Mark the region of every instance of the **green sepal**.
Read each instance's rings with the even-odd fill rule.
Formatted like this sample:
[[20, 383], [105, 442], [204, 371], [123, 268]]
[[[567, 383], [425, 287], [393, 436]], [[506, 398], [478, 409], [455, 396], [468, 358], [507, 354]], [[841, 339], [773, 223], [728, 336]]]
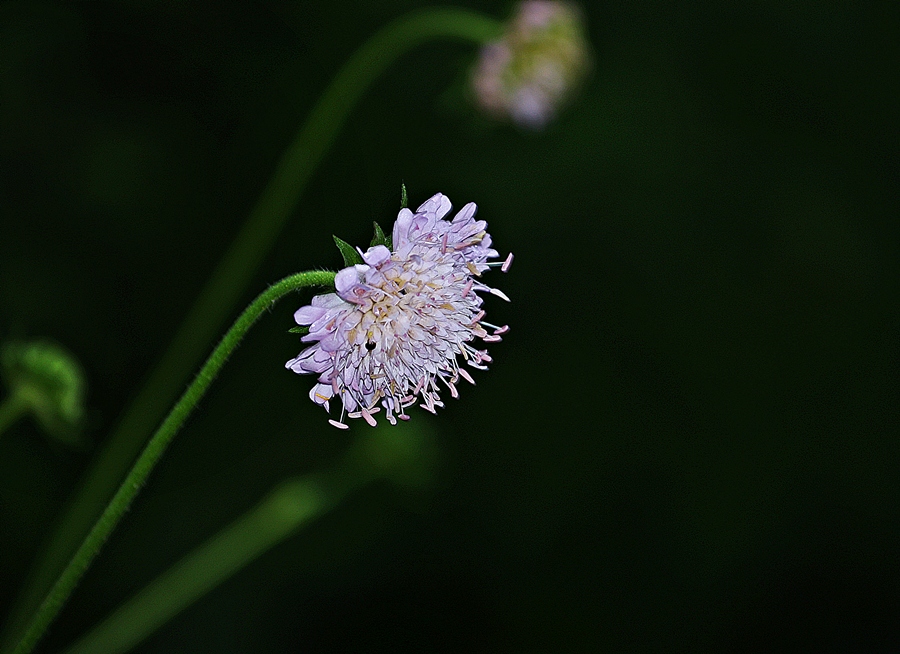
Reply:
[[304, 335], [309, 333], [309, 326], [296, 326], [288, 330], [289, 333], [299, 334]]
[[334, 241], [342, 255], [344, 262], [344, 266], [347, 267], [365, 263], [359, 253], [349, 244], [336, 236], [333, 236]]
[[401, 208], [408, 208], [408, 197], [406, 188], [405, 183], [401, 182]]
[[373, 222], [374, 228], [374, 236], [370, 245], [370, 247], [374, 247], [378, 245], [384, 245], [390, 250], [392, 250], [392, 240], [390, 236], [386, 236], [379, 224], [377, 222]]

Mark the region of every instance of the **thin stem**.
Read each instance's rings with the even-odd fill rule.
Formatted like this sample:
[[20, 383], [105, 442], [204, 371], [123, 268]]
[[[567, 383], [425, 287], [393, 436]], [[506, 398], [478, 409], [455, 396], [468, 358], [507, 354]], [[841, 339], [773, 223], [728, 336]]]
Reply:
[[28, 405], [17, 393], [12, 393], [4, 399], [0, 406], [0, 436], [27, 412]]
[[399, 18], [376, 33], [345, 63], [312, 110], [309, 117], [283, 155], [271, 179], [245, 223], [182, 324], [169, 347], [99, 453], [30, 574], [8, 624], [6, 645], [38, 602], [97, 516], [97, 508], [111, 495], [160, 416], [158, 407], [169, 406], [226, 318], [227, 313], [243, 293], [253, 273], [271, 247], [297, 203], [311, 175], [337, 135], [346, 118], [367, 88], [394, 60], [421, 43], [437, 39], [453, 39], [481, 43], [496, 37], [503, 28], [498, 20], [467, 10], [451, 8], [430, 8]]
[[208, 388], [231, 354], [258, 318], [278, 300], [293, 291], [312, 286], [325, 286], [333, 284], [334, 273], [322, 271], [310, 271], [289, 276], [272, 285], [252, 302], [237, 319], [207, 360], [194, 380], [175, 405], [151, 439], [103, 512], [58, 578], [28, 624], [20, 641], [14, 650], [14, 654], [28, 654], [56, 616], [125, 512], [191, 411], [202, 398]]

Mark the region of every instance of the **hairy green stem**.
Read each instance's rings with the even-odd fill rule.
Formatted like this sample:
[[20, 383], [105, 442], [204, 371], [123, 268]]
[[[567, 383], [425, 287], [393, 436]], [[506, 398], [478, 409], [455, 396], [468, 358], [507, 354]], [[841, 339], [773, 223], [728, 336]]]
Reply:
[[8, 623], [5, 646], [11, 642], [25, 618], [31, 613], [96, 518], [98, 508], [109, 498], [160, 416], [158, 407], [169, 406], [221, 326], [234, 303], [239, 299], [256, 268], [271, 247], [294, 208], [311, 175], [362, 94], [394, 60], [421, 43], [437, 39], [453, 39], [481, 43], [496, 37], [501, 31], [500, 21], [468, 10], [449, 8], [430, 8], [407, 15], [387, 25], [356, 51], [339, 71], [280, 160], [271, 179], [245, 223], [203, 290], [165, 353], [99, 453], [31, 571]]
[[11, 393], [0, 405], [0, 436], [27, 412], [28, 406], [26, 402], [16, 393]]
[[289, 276], [272, 285], [252, 302], [237, 319], [202, 367], [196, 377], [169, 413], [138, 458], [115, 494], [70, 560], [29, 622], [20, 641], [13, 651], [17, 654], [28, 654], [56, 616], [125, 512], [191, 411], [201, 399], [231, 354], [254, 323], [278, 300], [291, 292], [313, 286], [333, 285], [334, 273], [323, 271], [310, 271]]

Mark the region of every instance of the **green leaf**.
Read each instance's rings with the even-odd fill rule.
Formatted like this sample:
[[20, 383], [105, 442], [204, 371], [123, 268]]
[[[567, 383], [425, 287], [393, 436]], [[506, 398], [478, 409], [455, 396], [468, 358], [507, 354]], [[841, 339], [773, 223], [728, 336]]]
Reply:
[[296, 326], [288, 330], [289, 333], [301, 334], [302, 335], [309, 333], [309, 326]]
[[390, 250], [392, 250], [392, 240], [390, 236], [386, 236], [379, 224], [377, 222], [373, 222], [374, 228], [374, 236], [370, 245], [370, 247], [374, 247], [377, 245], [384, 245]]
[[363, 259], [355, 249], [349, 244], [336, 236], [333, 236], [334, 241], [342, 255], [344, 262], [344, 266], [347, 267], [364, 263]]
[[406, 188], [405, 183], [401, 182], [401, 208], [408, 208], [408, 197]]

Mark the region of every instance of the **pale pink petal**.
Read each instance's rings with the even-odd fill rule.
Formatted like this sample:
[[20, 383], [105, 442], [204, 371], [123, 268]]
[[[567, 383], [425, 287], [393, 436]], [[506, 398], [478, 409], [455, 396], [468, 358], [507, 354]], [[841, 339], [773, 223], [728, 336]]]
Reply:
[[[480, 275], [488, 270], [487, 260], [496, 257], [485, 222], [474, 218], [477, 208], [473, 202], [465, 205], [451, 220], [445, 219], [452, 207], [448, 197], [437, 193], [414, 212], [401, 210], [394, 228], [394, 252], [382, 245], [361, 253], [366, 264], [347, 267], [335, 275], [335, 292], [317, 296], [294, 314], [298, 323], [311, 326], [303, 341], [313, 343], [285, 365], [295, 373], [319, 375], [309, 397], [329, 411], [332, 398], [341, 403], [340, 420], [329, 420], [336, 428], [347, 429], [344, 418], [361, 419], [374, 426], [374, 414], [383, 407], [389, 423], [409, 419], [405, 411], [417, 403], [431, 413], [444, 406], [440, 393], [458, 397], [457, 381], [461, 378], [474, 383], [470, 374], [459, 367], [464, 362], [483, 371], [491, 358], [486, 351], [473, 348], [472, 340], [497, 341], [506, 329], [483, 322], [482, 294], [491, 293], [508, 300], [503, 293], [486, 285]], [[502, 265], [508, 269], [510, 258]]]
[[300, 307], [294, 314], [294, 318], [298, 325], [310, 325], [325, 314], [325, 309], [320, 307], [308, 306]]

